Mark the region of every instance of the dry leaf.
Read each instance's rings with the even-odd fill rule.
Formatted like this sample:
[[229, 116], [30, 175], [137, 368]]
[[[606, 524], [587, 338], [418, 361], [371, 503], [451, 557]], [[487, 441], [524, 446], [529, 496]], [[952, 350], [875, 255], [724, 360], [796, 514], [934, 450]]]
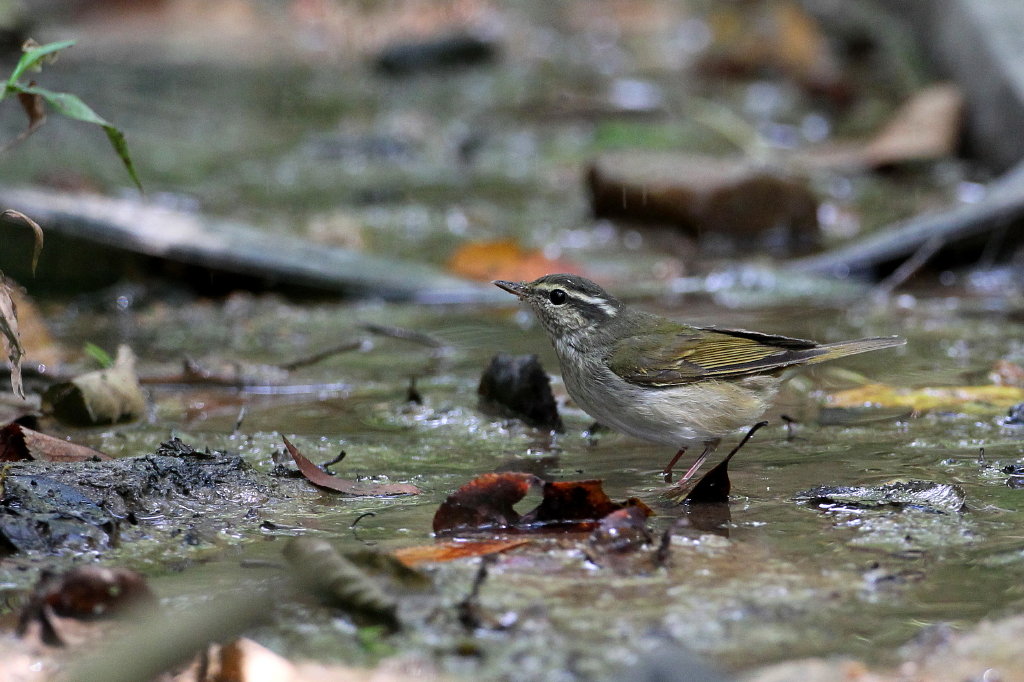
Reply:
[[869, 384], [835, 393], [828, 397], [829, 405], [837, 407], [863, 407], [868, 406], [909, 408], [919, 412], [936, 409], [957, 409], [961, 411], [991, 411], [986, 408], [1005, 408], [1024, 401], [1024, 387], [990, 385], [980, 386], [905, 388], [889, 386], [884, 384]]
[[20, 211], [9, 209], [2, 212], [2, 217], [20, 220], [26, 224], [33, 230], [34, 236], [34, 243], [31, 266], [32, 273], [35, 272], [39, 257], [44, 245], [44, 236], [43, 231], [39, 224]]
[[[444, 501], [435, 513], [432, 526], [435, 533], [493, 528], [505, 528], [521, 532], [557, 530], [570, 531], [588, 531], [596, 527], [599, 521], [610, 513], [629, 506], [640, 506], [648, 516], [654, 513], [635, 497], [623, 503], [612, 502], [604, 492], [600, 480], [568, 481], [544, 481], [533, 474], [518, 472], [502, 472], [481, 475], [461, 487]], [[521, 516], [513, 507], [534, 487], [541, 487], [542, 500], [536, 508]]]
[[38, 432], [16, 423], [11, 423], [0, 429], [0, 461], [16, 461], [31, 460], [57, 462], [67, 462], [109, 460], [111, 457], [97, 450]]
[[825, 35], [814, 18], [793, 0], [775, 0], [771, 2], [756, 3], [753, 7], [748, 3], [716, 3], [707, 20], [713, 34], [713, 43], [708, 56], [703, 62], [704, 69], [712, 72], [744, 76], [753, 76], [768, 71], [780, 71], [811, 90], [824, 92], [838, 99], [846, 99], [848, 87], [842, 82], [842, 73]]
[[17, 310], [8, 283], [0, 272], [0, 334], [3, 338], [3, 345], [6, 347], [11, 370], [11, 381], [12, 389], [20, 398], [25, 399], [21, 369], [21, 361], [24, 354], [24, 350], [21, 344], [18, 328]]
[[963, 97], [956, 85], [942, 84], [923, 89], [918, 92], [898, 110], [892, 119], [874, 138], [863, 151], [867, 165], [875, 167], [914, 161], [943, 159], [954, 154], [959, 137], [964, 105]]
[[68, 382], [52, 385], [43, 396], [43, 408], [63, 423], [75, 426], [90, 426], [116, 423], [135, 419], [141, 416], [145, 409], [145, 400], [135, 370], [135, 356], [127, 345], [121, 345], [118, 350], [114, 366], [108, 369], [86, 373]]
[[442, 563], [465, 558], [483, 556], [504, 552], [532, 541], [527, 539], [520, 538], [512, 540], [464, 541], [440, 542], [436, 544], [402, 548], [394, 551], [393, 555], [402, 563], [411, 567], [426, 563]]
[[[26, 128], [0, 148], [0, 153], [6, 152], [24, 141], [46, 122], [46, 111], [44, 98], [40, 94], [22, 92], [18, 92], [17, 96], [24, 112], [29, 120]], [[35, 82], [31, 81], [30, 87], [35, 86]]]
[[849, 169], [886, 167], [909, 162], [936, 160], [953, 156], [958, 143], [964, 108], [963, 94], [953, 85], [941, 84], [919, 91], [895, 113], [889, 122], [868, 143], [826, 143], [794, 155], [792, 160], [798, 165], [809, 169], [832, 168]]
[[369, 482], [357, 482], [330, 475], [301, 454], [289, 440], [283, 437], [284, 444], [301, 472], [310, 482], [319, 487], [349, 495], [368, 496], [385, 496], [411, 494], [419, 494], [419, 489], [414, 485], [402, 483], [390, 484], [381, 484]]

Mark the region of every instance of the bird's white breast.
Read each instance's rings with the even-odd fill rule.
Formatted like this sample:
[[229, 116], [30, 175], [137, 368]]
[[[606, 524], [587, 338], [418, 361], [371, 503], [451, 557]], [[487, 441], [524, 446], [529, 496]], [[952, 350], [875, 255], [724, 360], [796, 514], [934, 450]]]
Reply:
[[752, 425], [765, 411], [778, 386], [778, 379], [766, 376], [757, 376], [730, 382], [707, 380], [668, 387], [647, 387], [629, 383], [612, 372], [602, 359], [581, 353], [571, 340], [558, 339], [554, 345], [560, 362], [564, 383], [572, 399], [598, 422], [613, 429], [641, 439], [678, 447], [686, 446], [724, 436], [739, 428]]

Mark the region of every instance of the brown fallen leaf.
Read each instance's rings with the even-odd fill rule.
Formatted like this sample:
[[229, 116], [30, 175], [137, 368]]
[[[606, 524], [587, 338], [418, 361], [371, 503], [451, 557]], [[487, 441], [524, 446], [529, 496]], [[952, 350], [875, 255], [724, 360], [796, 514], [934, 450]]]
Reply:
[[400, 483], [384, 483], [358, 482], [340, 478], [328, 474], [300, 453], [287, 438], [282, 437], [286, 447], [304, 477], [316, 486], [349, 495], [360, 496], [381, 496], [419, 494], [420, 490], [412, 484]]
[[581, 530], [596, 527], [598, 521], [614, 512], [627, 507], [638, 506], [643, 510], [645, 518], [653, 513], [643, 502], [636, 498], [631, 498], [622, 503], [613, 502], [603, 490], [600, 480], [586, 480], [582, 481], [551, 481], [543, 483], [542, 500], [537, 508], [523, 515], [521, 523], [526, 525], [543, 524], [569, 524]]
[[8, 361], [10, 365], [12, 391], [21, 398], [25, 398], [22, 380], [21, 362], [24, 355], [24, 350], [20, 338], [18, 324], [17, 308], [11, 294], [11, 287], [0, 272], [0, 342], [0, 347], [6, 348]]
[[517, 472], [500, 472], [481, 475], [462, 486], [445, 500], [435, 514], [433, 521], [434, 533], [463, 529], [476, 529], [494, 527], [513, 527], [520, 521], [520, 514], [512, 507], [527, 495], [531, 487], [542, 484], [541, 479], [533, 474]]
[[[524, 532], [553, 530], [584, 531], [593, 529], [603, 517], [624, 507], [640, 506], [647, 517], [653, 512], [634, 497], [622, 504], [611, 501], [604, 492], [599, 480], [547, 482], [532, 474], [517, 472], [486, 473], [464, 485], [446, 499], [434, 514], [433, 527], [435, 533], [492, 528], [501, 528]], [[512, 507], [525, 496], [532, 487], [541, 487], [542, 501], [536, 508], [521, 515]]]
[[39, 258], [44, 245], [44, 234], [40, 225], [34, 220], [25, 214], [19, 211], [11, 209], [7, 209], [0, 214], [0, 217], [13, 220], [17, 220], [22, 222], [32, 229], [34, 237], [34, 243], [31, 264], [31, 273], [35, 273]]
[[963, 116], [964, 96], [954, 84], [939, 84], [919, 91], [899, 109], [890, 121], [871, 141], [864, 150], [865, 157], [869, 165], [875, 167], [915, 161], [942, 159], [953, 155], [957, 145]]
[[31, 460], [57, 462], [66, 462], [110, 460], [110, 456], [94, 449], [35, 431], [16, 423], [9, 423], [0, 430], [0, 461], [18, 461]]
[[827, 142], [796, 154], [791, 158], [797, 166], [811, 169], [830, 168], [846, 169], [881, 168], [921, 161], [932, 161], [954, 156], [959, 139], [964, 107], [963, 95], [955, 85], [939, 84], [920, 91], [898, 109], [886, 125], [867, 142]]
[[482, 556], [504, 552], [531, 542], [529, 539], [518, 538], [511, 540], [493, 540], [462, 542], [458, 541], [442, 542], [432, 545], [414, 546], [396, 550], [392, 553], [398, 560], [407, 566], [412, 567], [427, 563], [441, 563], [466, 558]]
[[[46, 113], [45, 101], [42, 96], [33, 93], [17, 92], [17, 98], [28, 119], [28, 127], [1, 147], [0, 153], [6, 152], [19, 144], [29, 137], [45, 123], [47, 118]], [[29, 86], [34, 86], [36, 81], [31, 81]]]
[[818, 22], [794, 0], [777, 0], [773, 2], [743, 3], [712, 3], [714, 8], [706, 18], [712, 33], [712, 43], [699, 66], [705, 73], [748, 77], [769, 72], [780, 72], [794, 80], [809, 91], [824, 94], [841, 103], [848, 101], [850, 86], [844, 79], [841, 66]]

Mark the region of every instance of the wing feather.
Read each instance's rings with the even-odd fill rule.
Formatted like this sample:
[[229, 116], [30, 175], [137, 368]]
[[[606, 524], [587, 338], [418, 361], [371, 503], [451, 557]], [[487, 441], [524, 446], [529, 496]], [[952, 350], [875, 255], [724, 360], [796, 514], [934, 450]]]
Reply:
[[626, 381], [640, 385], [661, 386], [677, 385], [702, 379], [732, 377], [770, 372], [782, 368], [807, 361], [828, 351], [813, 341], [740, 330], [685, 327], [680, 324], [674, 334], [662, 329], [650, 334], [635, 335], [618, 341], [605, 361], [611, 370]]

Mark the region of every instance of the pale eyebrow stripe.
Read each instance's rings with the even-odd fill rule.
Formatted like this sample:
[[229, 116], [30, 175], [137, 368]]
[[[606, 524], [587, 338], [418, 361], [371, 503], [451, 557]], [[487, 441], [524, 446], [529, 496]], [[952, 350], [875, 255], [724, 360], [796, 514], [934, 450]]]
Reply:
[[584, 304], [600, 308], [604, 313], [610, 317], [615, 316], [618, 312], [616, 308], [608, 303], [606, 299], [596, 296], [592, 296], [579, 291], [568, 288], [566, 285], [556, 283], [544, 282], [536, 286], [537, 289], [546, 292], [561, 288], [570, 297]]

